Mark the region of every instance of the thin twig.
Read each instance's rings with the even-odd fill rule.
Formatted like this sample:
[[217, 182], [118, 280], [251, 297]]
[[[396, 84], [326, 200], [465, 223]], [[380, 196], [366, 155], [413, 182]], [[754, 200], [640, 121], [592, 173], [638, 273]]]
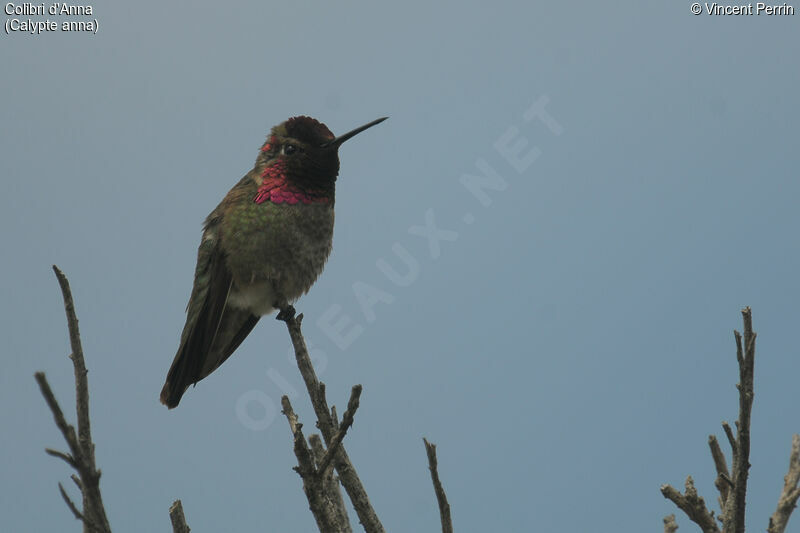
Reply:
[[732, 450], [732, 454], [736, 454], [738, 449], [736, 439], [730, 426], [727, 421], [723, 421], [722, 426]]
[[58, 485], [59, 491], [61, 495], [67, 506], [73, 514], [77, 520], [85, 522], [85, 518], [82, 513], [78, 510], [76, 506], [66, 492], [62, 484], [59, 481]]
[[36, 372], [34, 376], [40, 388], [40, 390], [53, 415], [56, 426], [60, 430], [70, 449], [73, 458], [79, 465], [81, 462], [82, 450], [79, 444], [73, 427], [67, 423], [63, 413], [45, 376], [44, 372]]
[[776, 510], [770, 518], [767, 533], [783, 533], [787, 525], [792, 512], [796, 506], [797, 502], [800, 497], [800, 475], [800, 435], [796, 434], [793, 437], [788, 471], [784, 479], [784, 486], [782, 490]]
[[281, 400], [283, 412], [289, 423], [290, 429], [294, 437], [295, 447], [295, 453], [298, 459], [299, 465], [296, 469], [301, 476], [308, 474], [315, 474], [316, 470], [311, 451], [308, 446], [302, 432], [302, 424], [299, 422], [288, 397], [284, 395]]
[[79, 511], [74, 503], [68, 495], [60, 482], [58, 484], [59, 491], [66, 504], [77, 520], [82, 521], [86, 529], [103, 533], [102, 529], [88, 519]]
[[[326, 445], [330, 447], [338, 428], [333, 422], [323, 390], [313, 368], [301, 330], [303, 314], [285, 320], [292, 341], [299, 369], [304, 380], [316, 415], [319, 427]], [[344, 447], [339, 445], [334, 458], [333, 464], [358, 516], [361, 523], [367, 533], [384, 533], [384, 529], [369, 501], [368, 496], [348, 456]]]
[[340, 533], [352, 533], [352, 529], [344, 502], [338, 478], [331, 468], [323, 471], [319, 467], [326, 452], [319, 434], [311, 434], [308, 439], [317, 467], [319, 473], [322, 477], [323, 491], [325, 496], [334, 508], [337, 523], [341, 529]]
[[67, 320], [71, 347], [72, 352], [70, 358], [73, 362], [76, 386], [76, 410], [78, 426], [78, 437], [86, 456], [93, 456], [89, 409], [87, 369], [85, 363], [76, 313], [69, 283], [65, 275], [57, 266], [53, 265], [53, 269], [60, 285], [62, 292]]
[[324, 456], [318, 466], [320, 473], [324, 473], [327, 469], [338, 450], [346, 433], [353, 423], [354, 419], [354, 415], [359, 406], [359, 400], [362, 389], [362, 385], [356, 385], [352, 387], [351, 394], [347, 409], [343, 416], [342, 422], [336, 434], [332, 440]]
[[68, 454], [49, 448], [45, 448], [45, 452], [49, 455], [59, 458], [65, 461], [69, 465], [73, 468], [77, 469], [77, 464], [72, 456]]
[[678, 528], [674, 514], [671, 514], [663, 518], [664, 526], [664, 533], [674, 533]]
[[318, 528], [322, 532], [333, 531], [339, 531], [343, 528], [337, 523], [338, 514], [333, 503], [326, 497], [322, 479], [315, 466], [312, 452], [307, 443], [302, 431], [302, 424], [298, 422], [297, 416], [294, 412], [288, 397], [284, 395], [281, 400], [283, 412], [287, 419], [294, 438], [294, 451], [298, 461], [298, 465], [294, 470], [301, 476], [304, 491], [308, 500], [310, 509], [315, 518]]
[[191, 529], [186, 522], [181, 500], [176, 500], [169, 509], [169, 514], [172, 526], [173, 533], [190, 533]]
[[709, 435], [708, 442], [717, 473], [717, 477], [715, 481], [715, 486], [719, 492], [719, 503], [720, 509], [724, 510], [725, 508], [731, 486], [732, 486], [726, 460], [715, 435]]
[[431, 443], [425, 438], [423, 439], [426, 450], [432, 480], [439, 507], [442, 530], [443, 533], [453, 533], [453, 528], [449, 504], [438, 474], [438, 462], [436, 454], [436, 445]]
[[[98, 524], [97, 517], [105, 518], [105, 513], [102, 509], [102, 500], [99, 504], [102, 514], [96, 512], [97, 502], [90, 499], [95, 493], [85, 490], [88, 483], [93, 483], [97, 488], [96, 492], [99, 496], [99, 481], [100, 473], [94, 470], [83, 455], [84, 451], [78, 442], [73, 425], [68, 424], [49, 384], [44, 372], [36, 372], [34, 376], [40, 388], [41, 392], [53, 415], [56, 425], [61, 432], [71, 452], [71, 456], [58, 451], [47, 448], [45, 450], [48, 454], [64, 459], [78, 472], [81, 482], [73, 475], [73, 479], [81, 491], [83, 499], [83, 512], [79, 514], [85, 526], [85, 532], [90, 530], [105, 532], [110, 532], [110, 527], [106, 519]], [[71, 511], [74, 506], [70, 499], [67, 504]], [[59, 484], [63, 497], [65, 493], [63, 487]]]

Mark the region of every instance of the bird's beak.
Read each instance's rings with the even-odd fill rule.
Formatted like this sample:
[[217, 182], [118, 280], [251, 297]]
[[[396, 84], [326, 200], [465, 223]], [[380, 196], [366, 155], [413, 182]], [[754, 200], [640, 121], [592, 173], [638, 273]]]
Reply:
[[322, 144], [322, 148], [330, 147], [337, 148], [347, 140], [371, 127], [381, 123], [389, 117], [382, 117], [357, 128], [349, 132], [339, 136], [332, 140]]

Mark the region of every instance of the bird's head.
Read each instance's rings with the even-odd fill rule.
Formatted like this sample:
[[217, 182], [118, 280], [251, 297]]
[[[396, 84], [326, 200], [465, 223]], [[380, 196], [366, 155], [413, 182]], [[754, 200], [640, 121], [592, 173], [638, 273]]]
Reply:
[[305, 116], [297, 116], [289, 119], [273, 128], [262, 147], [255, 166], [262, 169], [262, 177], [271, 174], [285, 176], [293, 185], [311, 190], [333, 191], [334, 186], [339, 170], [338, 150], [342, 143], [363, 131], [385, 120], [387, 117], [380, 118], [336, 138], [326, 125], [313, 118]]

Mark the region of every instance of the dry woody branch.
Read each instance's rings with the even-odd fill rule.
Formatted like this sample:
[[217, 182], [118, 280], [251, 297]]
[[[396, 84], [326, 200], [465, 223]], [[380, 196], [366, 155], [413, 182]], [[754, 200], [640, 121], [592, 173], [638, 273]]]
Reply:
[[[343, 441], [354, 422], [362, 391], [361, 385], [353, 385], [347, 406], [340, 423], [335, 407], [328, 408], [324, 384], [317, 379], [301, 331], [302, 314], [294, 318], [293, 314], [280, 318], [286, 321], [295, 351], [298, 366], [306, 384], [317, 419], [317, 425], [322, 435], [304, 436], [301, 425], [288, 398], [282, 397], [282, 407], [293, 436], [294, 450], [298, 463], [295, 468], [303, 482], [303, 488], [320, 532], [353, 533], [340, 488], [344, 487], [366, 533], [382, 533], [384, 529], [369, 501], [367, 494], [344, 448]], [[53, 266], [63, 294], [72, 351], [71, 356], [75, 374], [77, 429], [68, 422], [43, 372], [36, 372], [35, 377], [42, 394], [67, 445], [68, 452], [45, 448], [46, 453], [63, 461], [77, 472], [71, 478], [82, 496], [82, 506], [77, 506], [61, 483], [58, 484], [59, 492], [72, 515], [83, 523], [83, 533], [110, 533], [111, 529], [104, 508], [99, 486], [100, 471], [96, 466], [90, 425], [88, 379], [73, 301], [68, 281], [59, 269]], [[425, 440], [429, 464], [442, 518], [442, 528], [445, 533], [452, 532], [449, 506], [438, 476], [435, 446]], [[191, 530], [186, 521], [180, 499], [168, 509], [173, 533], [189, 533]]]
[[[727, 422], [723, 422], [722, 426], [731, 449], [731, 467], [730, 471], [723, 451], [714, 435], [709, 436], [708, 442], [717, 475], [715, 483], [721, 515], [715, 518], [714, 513], [707, 508], [704, 500], [696, 491], [691, 476], [687, 478], [685, 490], [682, 494], [670, 485], [662, 485], [661, 493], [678, 506], [705, 533], [744, 533], [747, 484], [749, 470], [751, 413], [754, 396], [754, 371], [756, 334], [752, 328], [751, 308], [747, 307], [742, 310], [743, 322], [743, 334], [735, 330], [736, 356], [739, 369], [739, 382], [737, 386], [739, 401], [739, 414], [735, 424], [736, 434]], [[768, 533], [783, 533], [800, 494], [798, 483], [800, 479], [800, 438], [797, 434], [793, 438], [789, 469], [776, 511], [769, 520]], [[665, 532], [668, 528], [673, 531], [678, 528], [673, 517], [668, 524], [665, 517]]]
[[768, 526], [768, 533], [783, 533], [786, 527], [791, 514], [795, 507], [800, 496], [800, 435], [796, 434], [793, 437], [790, 458], [789, 470], [784, 478], [784, 486], [782, 490], [776, 510], [771, 517]]
[[[361, 386], [357, 385], [352, 388], [351, 398], [341, 424], [335, 420], [335, 412], [328, 408], [324, 384], [318, 380], [311, 361], [301, 329], [303, 314], [290, 316], [285, 319], [293, 345], [298, 366], [307, 388], [317, 419], [317, 425], [322, 435], [327, 450], [320, 464], [327, 469], [327, 464], [332, 463], [366, 533], [383, 533], [385, 530], [370, 502], [367, 494], [341, 442], [350, 425], [359, 401]], [[297, 433], [292, 429], [295, 439], [295, 451], [301, 471], [306, 468], [300, 461], [300, 454], [304, 455], [305, 438], [300, 446]], [[286, 411], [287, 404], [291, 408], [287, 398], [283, 405], [286, 416], [290, 418]], [[312, 509], [316, 518], [318, 514]], [[304, 488], [307, 479], [304, 477]]]
[[449, 504], [441, 482], [439, 478], [438, 467], [438, 462], [436, 454], [436, 445], [429, 442], [427, 439], [423, 438], [424, 443], [426, 450], [433, 485], [439, 507], [442, 531], [444, 533], [453, 533], [453, 528]]
[[73, 363], [76, 387], [76, 407], [78, 430], [68, 423], [43, 372], [36, 372], [35, 377], [44, 398], [53, 415], [56, 424], [63, 436], [69, 449], [69, 454], [50, 449], [45, 450], [48, 454], [62, 459], [77, 472], [78, 478], [73, 477], [81, 493], [82, 499], [82, 510], [78, 510], [60, 483], [59, 490], [68, 507], [76, 518], [84, 523], [84, 532], [111, 532], [110, 527], [103, 504], [99, 484], [101, 473], [96, 467], [93, 442], [91, 436], [87, 371], [85, 364], [76, 314], [69, 283], [63, 273], [54, 265], [53, 269], [60, 285], [64, 302], [72, 353], [69, 356]]
[[186, 522], [181, 501], [177, 499], [169, 509], [169, 514], [173, 530], [173, 533], [190, 533], [190, 528]]

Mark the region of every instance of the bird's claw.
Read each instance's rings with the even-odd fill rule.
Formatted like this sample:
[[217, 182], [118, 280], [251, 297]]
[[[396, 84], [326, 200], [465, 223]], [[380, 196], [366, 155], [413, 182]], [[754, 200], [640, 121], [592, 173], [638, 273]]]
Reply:
[[287, 322], [293, 320], [295, 317], [295, 313], [296, 313], [295, 309], [292, 305], [288, 305], [288, 306], [281, 308], [279, 312], [276, 317], [276, 319], [282, 321]]

